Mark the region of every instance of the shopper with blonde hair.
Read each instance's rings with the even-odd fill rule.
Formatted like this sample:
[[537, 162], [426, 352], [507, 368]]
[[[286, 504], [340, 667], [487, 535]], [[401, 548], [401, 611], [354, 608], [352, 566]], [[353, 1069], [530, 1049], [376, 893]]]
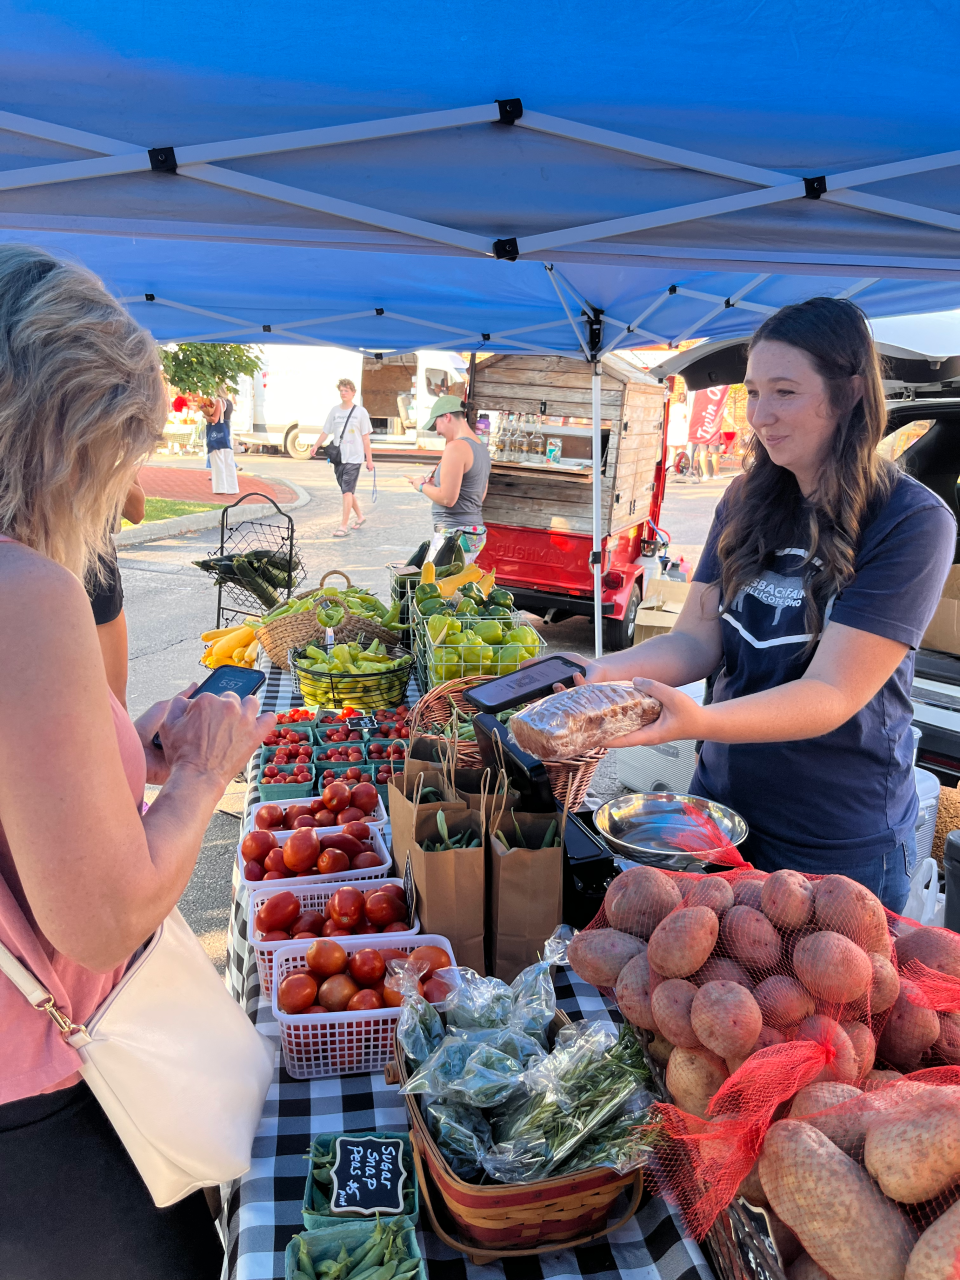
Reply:
[[[30, 247], [2, 246], [0, 250], [0, 649], [5, 664], [0, 689], [0, 941], [50, 992], [66, 1019], [81, 1025], [110, 994], [133, 955], [171, 912], [191, 875], [207, 823], [227, 783], [240, 768], [274, 717], [259, 717], [256, 699], [204, 695], [189, 703], [183, 694], [153, 707], [133, 725], [109, 689], [85, 584], [104, 554], [137, 470], [162, 436], [166, 399], [154, 342], [89, 272]], [[139, 1280], [198, 1280], [219, 1275], [223, 1255], [204, 1198], [199, 1192], [168, 1209], [157, 1210], [132, 1161], [78, 1071], [80, 1059], [49, 1018], [0, 973], [0, 1276], [17, 1280], [36, 1275], [38, 1251], [68, 1270], [72, 1280], [126, 1275]], [[163, 784], [147, 813], [141, 813], [145, 782]], [[42, 735], [42, 759], [24, 753], [26, 734]], [[158, 730], [163, 750], [150, 745]]]

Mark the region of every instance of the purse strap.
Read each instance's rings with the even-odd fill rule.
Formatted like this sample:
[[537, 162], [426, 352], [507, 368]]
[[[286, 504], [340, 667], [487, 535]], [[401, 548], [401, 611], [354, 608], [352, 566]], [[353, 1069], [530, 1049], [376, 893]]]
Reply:
[[343, 439], [353, 413], [356, 407], [355, 405], [352, 405], [345, 420], [339, 437], [336, 442], [336, 447], [341, 447]]
[[0, 970], [8, 977], [34, 1008], [49, 1015], [64, 1038], [84, 1029], [75, 1025], [66, 1018], [58, 1008], [51, 993], [46, 989], [26, 966], [14, 956], [4, 944], [0, 941]]

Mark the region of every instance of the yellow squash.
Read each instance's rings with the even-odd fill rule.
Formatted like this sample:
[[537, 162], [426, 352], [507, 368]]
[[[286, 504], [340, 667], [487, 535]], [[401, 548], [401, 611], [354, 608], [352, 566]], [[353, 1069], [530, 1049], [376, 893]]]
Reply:
[[483, 577], [483, 571], [473, 563], [459, 573], [446, 578], [437, 584], [442, 598], [449, 599], [463, 585], [469, 582], [479, 582]]

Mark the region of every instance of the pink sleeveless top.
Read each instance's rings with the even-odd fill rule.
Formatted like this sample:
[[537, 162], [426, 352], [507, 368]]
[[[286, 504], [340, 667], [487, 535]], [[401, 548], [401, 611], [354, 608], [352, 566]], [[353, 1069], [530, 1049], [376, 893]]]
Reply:
[[[0, 941], [27, 966], [52, 995], [58, 1007], [75, 1023], [81, 1024], [96, 1010], [123, 975], [125, 964], [106, 974], [92, 972], [55, 950], [38, 930], [23, 891], [3, 829], [0, 824]], [[6, 977], [0, 973], [0, 1022], [3, 1050], [0, 1054], [0, 1104], [78, 1083], [79, 1054], [63, 1041], [51, 1018], [33, 1008]], [[146, 764], [142, 744], [126, 711], [111, 692], [111, 707], [123, 766], [130, 790], [139, 807], [142, 802], [146, 780]], [[0, 541], [13, 541], [1, 535]]]

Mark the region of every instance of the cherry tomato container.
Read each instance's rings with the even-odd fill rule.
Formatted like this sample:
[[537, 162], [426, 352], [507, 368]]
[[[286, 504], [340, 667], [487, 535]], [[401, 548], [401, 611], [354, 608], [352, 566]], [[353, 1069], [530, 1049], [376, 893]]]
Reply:
[[[259, 765], [261, 769], [273, 761], [280, 747], [262, 747], [260, 750]], [[306, 746], [310, 757], [310, 763], [314, 763], [314, 756], [315, 748], [309, 744], [300, 744]]]
[[[394, 1056], [394, 1035], [400, 1012], [399, 1006], [355, 1012], [286, 1014], [280, 1010], [277, 1000], [277, 988], [288, 974], [308, 970], [306, 954], [310, 944], [308, 940], [278, 943], [274, 956], [272, 1011], [279, 1028], [280, 1040], [286, 1070], [294, 1079], [310, 1079], [381, 1071]], [[450, 955], [452, 964], [457, 965], [451, 943], [443, 936], [428, 934], [412, 935], [384, 934], [337, 938], [348, 956], [367, 947], [377, 950], [393, 948], [409, 954], [419, 946], [434, 945], [441, 947]]]
[[285, 783], [277, 784], [264, 783], [264, 769], [266, 765], [262, 764], [258, 772], [257, 780], [261, 803], [269, 803], [287, 799], [302, 799], [313, 795], [316, 781], [316, 771], [313, 765], [305, 766], [311, 775], [309, 781], [302, 784]]
[[306, 735], [306, 744], [313, 746], [318, 742], [318, 729], [313, 723], [305, 723], [295, 724], [277, 725], [276, 730], [278, 732], [287, 729], [292, 729], [301, 735]]
[[[301, 903], [301, 912], [312, 911], [323, 912], [327, 903], [338, 888], [350, 886], [365, 892], [370, 888], [388, 884], [403, 886], [403, 881], [398, 878], [385, 877], [372, 883], [348, 882], [341, 877], [334, 883], [304, 885], [299, 877], [281, 881], [259, 882], [250, 896], [248, 934], [255, 953], [262, 995], [269, 998], [272, 994], [273, 972], [273, 956], [278, 948], [288, 945], [284, 940], [269, 942], [259, 941], [259, 933], [253, 922], [257, 913], [269, 897], [285, 891], [292, 892]], [[406, 939], [420, 933], [420, 921], [415, 912], [411, 927], [402, 933], [398, 931], [388, 934], [359, 934], [354, 937], [373, 939]]]
[[[363, 820], [370, 826], [382, 829], [387, 821], [387, 813], [382, 801], [375, 810]], [[256, 813], [262, 806], [264, 802], [252, 804], [243, 828], [244, 834], [253, 828]], [[285, 810], [293, 803], [302, 803], [302, 798], [285, 801], [275, 799], [271, 794], [265, 803], [279, 803], [281, 808]], [[323, 829], [324, 833], [339, 830], [339, 826], [333, 826]], [[267, 792], [271, 791], [271, 787], [267, 786]], [[281, 790], [278, 786], [275, 790]]]
[[[375, 828], [370, 831], [373, 850], [380, 859], [380, 865], [353, 870], [324, 874], [318, 873], [286, 877], [282, 880], [254, 881], [246, 879], [244, 868], [246, 864], [240, 851], [242, 840], [238, 843], [237, 852], [241, 881], [247, 888], [256, 891], [273, 887], [287, 888], [334, 884], [354, 884], [362, 881], [383, 880], [390, 876], [393, 870], [393, 862], [391, 854], [385, 843], [380, 829]], [[273, 832], [281, 848], [292, 833], [288, 831]], [[322, 834], [332, 834], [343, 829], [335, 827], [322, 828]]]

